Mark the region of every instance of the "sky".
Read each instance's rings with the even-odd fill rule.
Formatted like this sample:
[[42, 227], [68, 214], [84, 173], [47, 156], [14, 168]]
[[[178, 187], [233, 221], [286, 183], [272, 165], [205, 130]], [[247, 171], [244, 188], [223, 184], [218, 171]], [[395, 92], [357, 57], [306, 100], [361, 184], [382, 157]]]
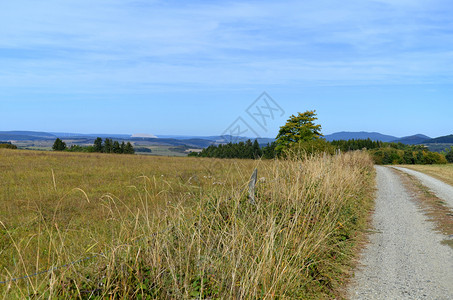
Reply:
[[217, 135], [236, 130], [249, 136], [274, 137], [290, 115], [315, 109], [324, 134], [342, 131], [375, 131], [400, 137], [420, 133], [434, 137], [453, 134], [453, 2], [449, 0], [385, 0], [247, 1], [71, 0], [14, 1], [0, 0], [0, 130], [26, 130], [56, 132], [176, 135]]

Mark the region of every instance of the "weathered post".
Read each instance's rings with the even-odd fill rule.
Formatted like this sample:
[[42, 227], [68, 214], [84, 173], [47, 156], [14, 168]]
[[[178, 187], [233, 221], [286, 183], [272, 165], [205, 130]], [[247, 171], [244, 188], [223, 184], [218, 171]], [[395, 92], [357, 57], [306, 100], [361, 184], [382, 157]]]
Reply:
[[251, 204], [256, 205], [255, 198], [255, 193], [257, 178], [257, 169], [256, 167], [250, 179], [248, 187], [248, 198]]

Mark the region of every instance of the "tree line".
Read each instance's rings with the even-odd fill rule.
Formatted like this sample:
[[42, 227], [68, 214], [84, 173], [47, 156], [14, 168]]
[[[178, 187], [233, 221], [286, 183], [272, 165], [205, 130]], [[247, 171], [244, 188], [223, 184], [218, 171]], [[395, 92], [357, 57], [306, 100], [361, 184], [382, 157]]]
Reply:
[[271, 159], [279, 157], [284, 157], [292, 153], [300, 154], [304, 153], [309, 155], [319, 153], [333, 154], [339, 151], [346, 152], [360, 150], [367, 150], [373, 158], [376, 164], [443, 164], [448, 162], [453, 163], [453, 147], [444, 151], [443, 153], [432, 152], [423, 145], [406, 145], [402, 143], [390, 143], [365, 139], [340, 140], [329, 142], [324, 139], [321, 130], [321, 126], [314, 123], [317, 119], [315, 111], [309, 111], [291, 116], [285, 125], [281, 127], [277, 136], [276, 141], [261, 148], [256, 139], [254, 143], [249, 140], [245, 142], [234, 143], [216, 145], [212, 145], [204, 149], [199, 153], [190, 153], [188, 156], [222, 158]]
[[[366, 150], [369, 152], [376, 164], [436, 164], [453, 163], [453, 147], [441, 153], [433, 152], [429, 151], [425, 146], [419, 145], [407, 145], [400, 143], [390, 143], [378, 141], [372, 141], [371, 139], [341, 140], [329, 142], [323, 139], [310, 140], [297, 143], [288, 148], [298, 153], [303, 152], [310, 155], [311, 154], [322, 153], [333, 154], [339, 150], [342, 152], [361, 150]], [[247, 142], [233, 143], [222, 145], [212, 145], [198, 153], [191, 152], [188, 156], [219, 158], [272, 159], [284, 156], [278, 154], [276, 141], [264, 147], [260, 147], [256, 139], [253, 145], [249, 139]]]
[[401, 143], [374, 141], [369, 138], [367, 139], [361, 139], [339, 140], [335, 140], [330, 143], [337, 148], [344, 152], [349, 151], [360, 150], [364, 149], [369, 150], [383, 148], [390, 148], [402, 150], [410, 150], [417, 151], [422, 150], [420, 151], [426, 150], [426, 147], [422, 145], [408, 145]]
[[250, 139], [245, 142], [233, 143], [215, 145], [211, 145], [203, 150], [199, 153], [193, 152], [188, 155], [191, 156], [204, 157], [227, 158], [233, 158], [254, 159], [259, 158], [263, 155], [263, 151], [260, 146], [256, 139], [253, 143]]
[[81, 152], [100, 153], [105, 153], [128, 154], [134, 154], [135, 150], [130, 142], [125, 143], [124, 141], [121, 142], [107, 138], [103, 142], [102, 138], [99, 137], [95, 139], [93, 146], [85, 146], [73, 145], [67, 148], [67, 144], [59, 138], [56, 139], [53, 145], [52, 149], [55, 151]]

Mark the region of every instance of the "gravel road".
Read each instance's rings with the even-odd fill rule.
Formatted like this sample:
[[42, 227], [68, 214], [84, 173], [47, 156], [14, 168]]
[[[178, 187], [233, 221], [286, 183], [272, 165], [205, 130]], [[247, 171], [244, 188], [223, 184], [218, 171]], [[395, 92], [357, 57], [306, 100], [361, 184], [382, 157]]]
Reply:
[[391, 168], [376, 166], [378, 190], [373, 224], [376, 232], [370, 235], [370, 242], [364, 251], [361, 258], [361, 265], [356, 272], [354, 281], [349, 290], [349, 297], [353, 299], [453, 299], [453, 249], [440, 243], [445, 237], [434, 231], [434, 226], [420, 210], [412, 200], [411, 195], [404, 187], [398, 175]]
[[427, 187], [439, 198], [443, 200], [453, 209], [453, 187], [437, 179], [417, 171], [411, 170], [406, 168], [398, 167], [394, 167], [394, 168], [404, 172], [417, 178], [421, 183]]

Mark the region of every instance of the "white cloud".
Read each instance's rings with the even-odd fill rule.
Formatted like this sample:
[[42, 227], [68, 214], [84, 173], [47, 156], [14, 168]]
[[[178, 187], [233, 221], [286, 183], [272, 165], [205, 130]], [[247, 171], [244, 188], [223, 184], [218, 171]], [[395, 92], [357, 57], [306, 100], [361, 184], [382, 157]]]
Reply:
[[0, 5], [0, 87], [29, 86], [66, 89], [101, 90], [109, 86], [133, 90], [156, 85], [168, 86], [186, 84], [218, 86], [265, 84], [360, 84], [372, 82], [385, 84], [402, 83], [424, 83], [438, 80], [451, 81], [453, 76], [451, 49], [448, 41], [452, 39], [453, 25], [449, 18], [452, 9], [447, 1], [392, 1], [388, 0], [339, 2], [335, 1], [300, 1], [272, 2], [268, 1], [228, 2], [126, 1], [6, 1]]

